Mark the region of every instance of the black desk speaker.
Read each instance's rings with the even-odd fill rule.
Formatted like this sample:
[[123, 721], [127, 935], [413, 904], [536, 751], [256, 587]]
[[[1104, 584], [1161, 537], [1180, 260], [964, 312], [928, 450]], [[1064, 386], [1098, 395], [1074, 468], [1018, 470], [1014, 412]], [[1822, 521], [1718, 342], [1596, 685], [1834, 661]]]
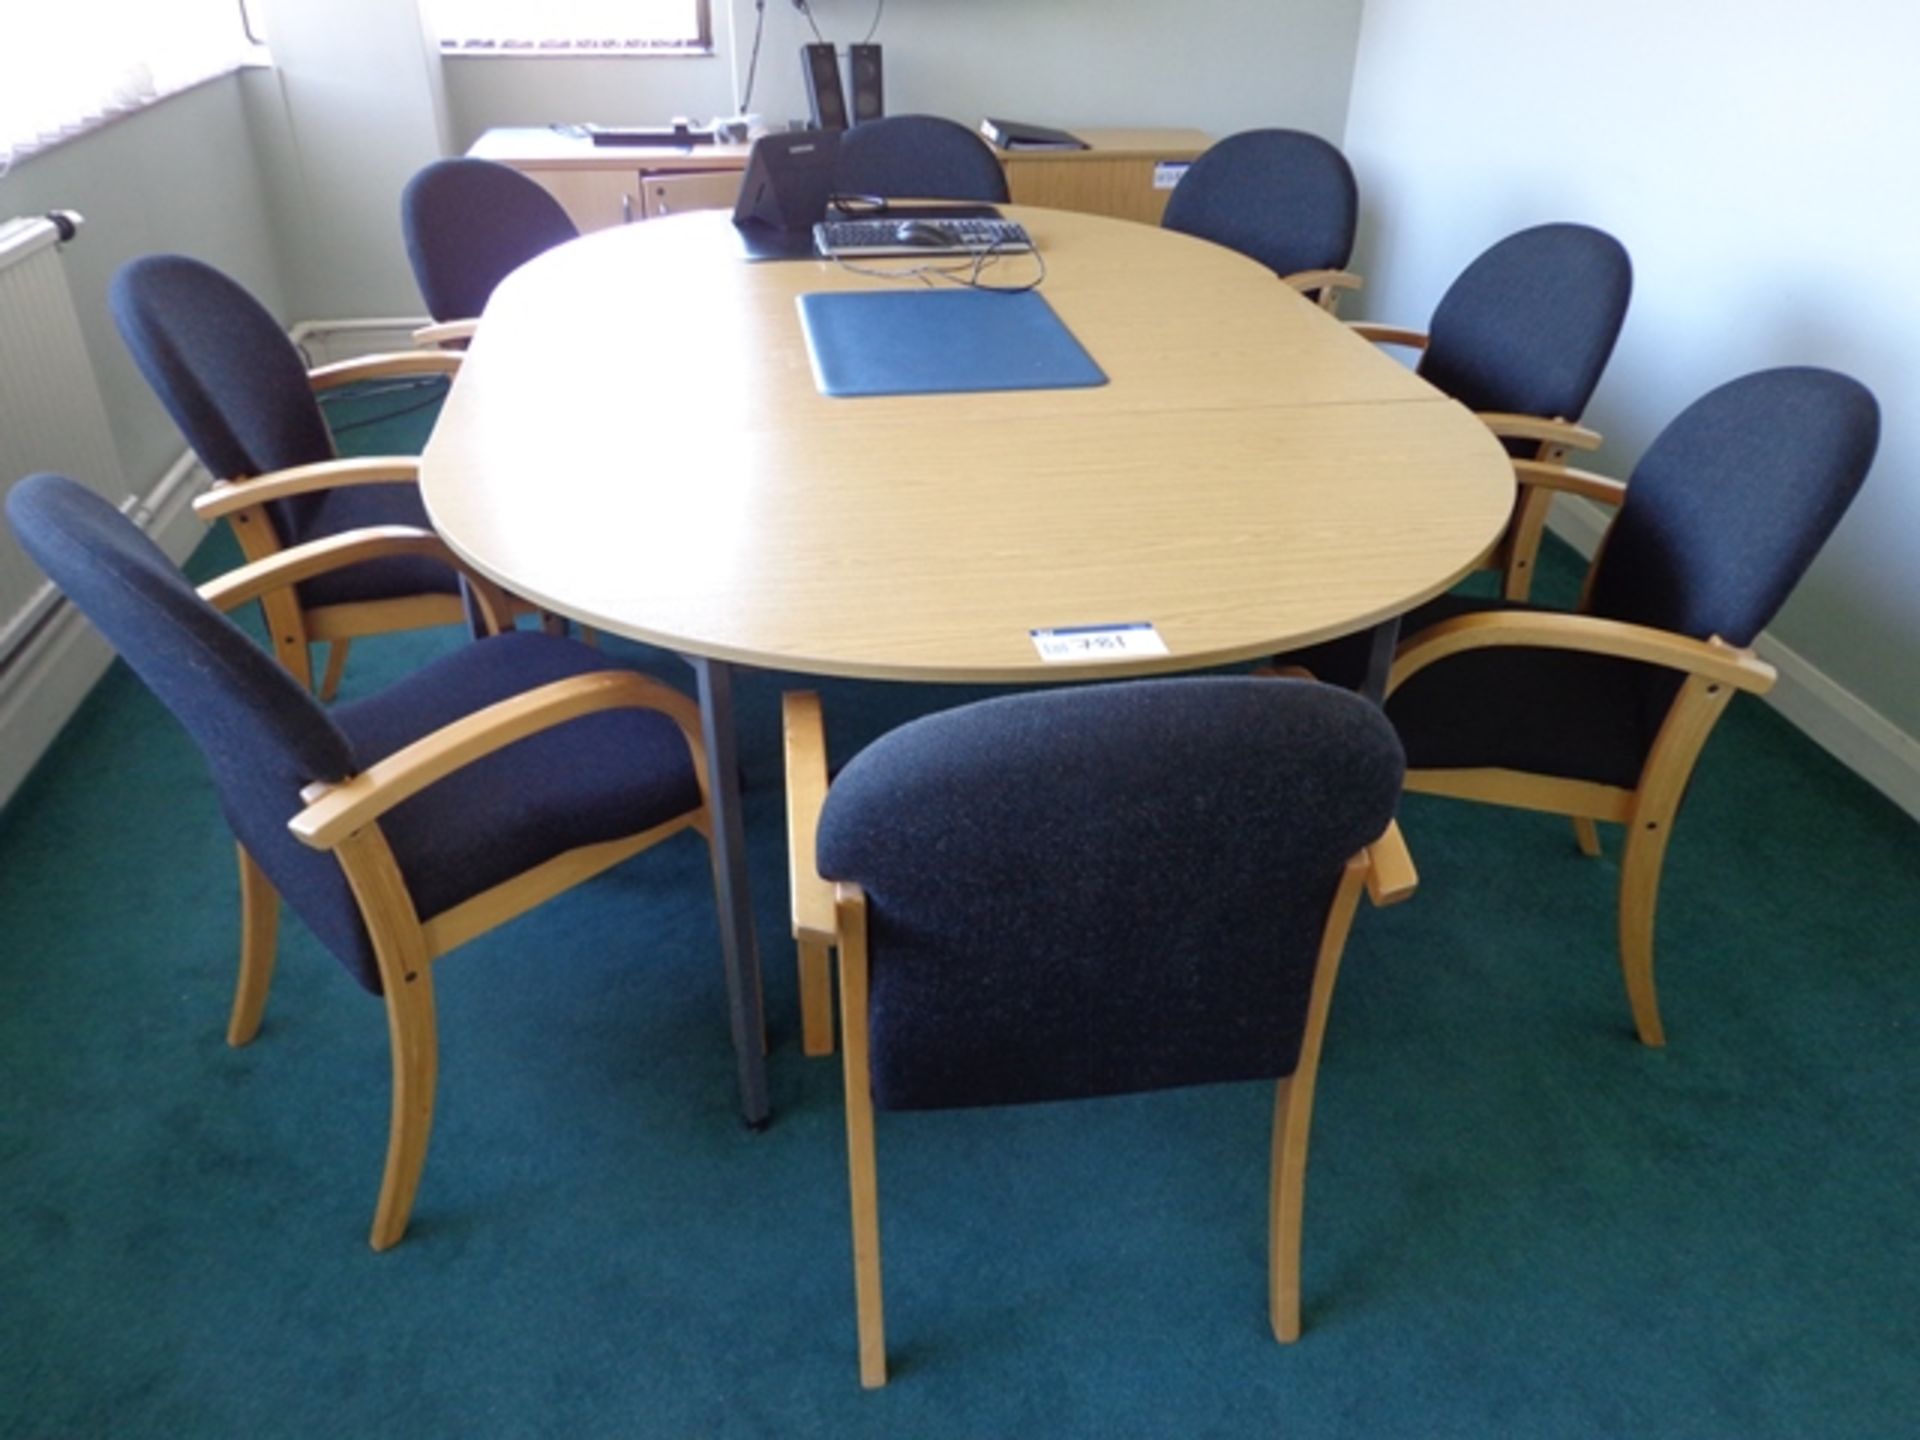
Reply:
[[844, 130], [849, 122], [836, 56], [832, 44], [812, 43], [803, 46], [803, 66], [814, 129]]
[[852, 120], [856, 124], [880, 118], [884, 115], [881, 47], [877, 44], [854, 44], [849, 47], [848, 73]]

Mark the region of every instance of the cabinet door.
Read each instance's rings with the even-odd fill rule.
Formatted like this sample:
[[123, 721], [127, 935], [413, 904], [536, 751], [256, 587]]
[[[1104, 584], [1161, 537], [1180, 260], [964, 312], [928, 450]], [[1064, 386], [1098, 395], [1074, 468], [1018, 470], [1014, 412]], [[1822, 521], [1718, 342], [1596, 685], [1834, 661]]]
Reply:
[[525, 167], [524, 172], [554, 196], [583, 233], [627, 223], [641, 218], [642, 206], [639, 194], [640, 174], [634, 169], [590, 169]]
[[644, 212], [648, 219], [690, 211], [734, 208], [742, 181], [742, 173], [738, 170], [674, 173], [656, 173], [643, 175]]
[[1104, 156], [1094, 152], [1076, 152], [1060, 155], [1023, 153], [1002, 157], [1013, 201], [1158, 224], [1171, 190], [1191, 156], [1156, 157]]

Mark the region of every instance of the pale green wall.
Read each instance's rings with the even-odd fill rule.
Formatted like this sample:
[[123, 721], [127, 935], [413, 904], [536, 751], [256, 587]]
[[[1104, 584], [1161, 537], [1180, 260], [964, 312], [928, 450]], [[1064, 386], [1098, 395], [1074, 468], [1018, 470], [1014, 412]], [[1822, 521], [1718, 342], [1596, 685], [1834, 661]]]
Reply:
[[1920, 235], [1920, 108], [1912, 64], [1920, 49], [1920, 11], [1872, 0], [1832, 0], [1818, 11], [1782, 0], [1675, 5], [1665, 0], [1533, 0], [1368, 0], [1346, 137], [1367, 213], [1365, 312], [1373, 318], [1422, 325], [1445, 284], [1481, 249], [1512, 229], [1547, 219], [1587, 220], [1619, 236], [1635, 261], [1635, 294], [1620, 345], [1588, 415], [1610, 438], [1597, 468], [1624, 475], [1649, 438], [1686, 403], [1719, 382], [1766, 365], [1815, 362], [1853, 373], [1877, 391], [1886, 420], [1880, 458], [1858, 502], [1772, 632], [1909, 737], [1920, 736], [1920, 574], [1911, 557], [1920, 528], [1920, 348], [1920, 288], [1913, 283], [1915, 235]]
[[229, 74], [22, 161], [0, 183], [0, 217], [39, 213], [56, 208], [78, 210], [88, 222], [82, 236], [65, 251], [68, 277], [129, 484], [140, 489], [158, 479], [184, 448], [177, 433], [129, 359], [107, 314], [106, 293], [111, 275], [127, 260], [156, 251], [179, 251], [205, 260], [230, 273], [284, 318], [286, 311], [282, 271], [237, 77]]
[[404, 255], [399, 222], [399, 196], [409, 176], [449, 148], [437, 50], [425, 36], [416, 0], [260, 0], [275, 64], [246, 78], [248, 113], [261, 151], [279, 248], [287, 263], [287, 299], [296, 319], [418, 315], [421, 305]]

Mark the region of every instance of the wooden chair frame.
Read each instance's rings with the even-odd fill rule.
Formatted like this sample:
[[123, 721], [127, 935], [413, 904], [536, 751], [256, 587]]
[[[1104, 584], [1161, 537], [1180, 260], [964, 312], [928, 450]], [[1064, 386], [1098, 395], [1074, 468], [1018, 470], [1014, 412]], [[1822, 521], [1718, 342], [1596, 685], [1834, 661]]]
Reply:
[[[375, 1250], [388, 1249], [404, 1235], [424, 1165], [437, 1085], [437, 1036], [431, 964], [458, 946], [687, 828], [713, 842], [698, 705], [678, 691], [630, 671], [606, 671], [573, 676], [495, 703], [427, 735], [343, 782], [312, 784], [301, 793], [306, 805], [288, 824], [300, 841], [336, 856], [358, 903], [372, 943], [382, 983], [393, 1056], [388, 1152], [369, 1242]], [[585, 715], [620, 708], [652, 709], [670, 716], [687, 740], [701, 789], [701, 808], [637, 834], [572, 849], [433, 916], [419, 915], [378, 821], [394, 806], [459, 769], [522, 739]], [[415, 527], [385, 526], [343, 532], [254, 561], [199, 588], [202, 597], [224, 611], [339, 566], [391, 555], [429, 555], [459, 563], [438, 536]], [[275, 959], [278, 895], [244, 847], [238, 847], [242, 914], [240, 965], [228, 1031], [228, 1044], [242, 1047], [255, 1037], [264, 1011]], [[489, 632], [505, 627], [513, 602], [497, 585], [463, 570]]]
[[[824, 724], [817, 694], [795, 691], [783, 697], [794, 930], [800, 953], [803, 1015], [808, 1054], [828, 1053], [832, 1048], [829, 956], [838, 953], [859, 1364], [862, 1387], [878, 1388], [887, 1382], [874, 1124], [869, 1060], [867, 902], [858, 885], [830, 883], [818, 874], [814, 849], [819, 813], [828, 789]], [[1376, 905], [1394, 904], [1413, 894], [1418, 878], [1397, 825], [1391, 822], [1380, 838], [1348, 861], [1322, 933], [1306, 1024], [1296, 1070], [1276, 1084], [1269, 1214], [1269, 1288], [1271, 1328], [1278, 1343], [1292, 1343], [1300, 1334], [1300, 1261], [1305, 1173], [1315, 1085], [1329, 1005], [1350, 926], [1363, 888]]]
[[[1552, 497], [1549, 491], [1522, 483], [1509, 524], [1500, 539], [1475, 566], [1480, 570], [1499, 570], [1502, 574], [1502, 596], [1519, 602], [1528, 599]], [[1538, 447], [1531, 461], [1565, 470], [1571, 451], [1596, 451], [1604, 438], [1596, 431], [1558, 417], [1544, 417], [1502, 412], [1475, 412], [1498, 439], [1533, 441]], [[1425, 351], [1430, 337], [1422, 331], [1365, 322], [1349, 322], [1349, 329], [1374, 344]]]
[[[1576, 613], [1485, 612], [1455, 617], [1411, 636], [1398, 649], [1387, 686], [1388, 696], [1425, 667], [1462, 652], [1499, 646], [1521, 646], [1612, 656], [1673, 670], [1684, 677], [1632, 788], [1498, 768], [1408, 770], [1406, 790], [1570, 816], [1583, 854], [1600, 854], [1596, 821], [1619, 823], [1627, 827], [1620, 882], [1618, 932], [1623, 977], [1639, 1039], [1651, 1048], [1665, 1044], [1652, 966], [1655, 911], [1668, 837], [1696, 759], [1735, 690], [1765, 694], [1778, 673], [1748, 649], [1584, 614], [1600, 557], [1596, 552]], [[1618, 505], [1627, 487], [1609, 478], [1538, 461], [1514, 462], [1523, 489], [1568, 494]]]
[[410, 337], [416, 346], [431, 350], [447, 348], [464, 348], [478, 332], [479, 321], [476, 317], [456, 320], [430, 323], [413, 330]]
[[[307, 688], [313, 685], [310, 645], [321, 641], [330, 647], [319, 694], [330, 701], [337, 692], [351, 640], [363, 636], [464, 622], [468, 615], [460, 595], [430, 594], [303, 608], [293, 590], [283, 589], [261, 596], [275, 655]], [[410, 457], [371, 457], [314, 463], [253, 476], [217, 477], [211, 489], [194, 501], [194, 512], [206, 523], [226, 517], [247, 561], [260, 561], [288, 548], [273, 524], [266, 503], [352, 484], [418, 482], [418, 460]], [[458, 353], [421, 351], [371, 356], [315, 368], [307, 373], [316, 393], [376, 379], [456, 374], [462, 358]]]
[[1341, 296], [1348, 292], [1358, 292], [1364, 288], [1364, 278], [1350, 271], [1335, 269], [1317, 269], [1292, 273], [1283, 277], [1283, 282], [1300, 292], [1314, 298], [1319, 306], [1331, 314], [1336, 313]]

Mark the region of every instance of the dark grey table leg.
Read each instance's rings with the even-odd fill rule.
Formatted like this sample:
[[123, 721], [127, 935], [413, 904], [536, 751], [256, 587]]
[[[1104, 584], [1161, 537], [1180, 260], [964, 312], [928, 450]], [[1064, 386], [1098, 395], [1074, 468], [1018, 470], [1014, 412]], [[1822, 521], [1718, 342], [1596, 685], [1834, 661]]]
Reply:
[[1396, 616], [1377, 624], [1370, 633], [1370, 648], [1366, 676], [1359, 693], [1377, 704], [1382, 704], [1394, 654], [1398, 643], [1400, 619]]
[[478, 639], [487, 637], [490, 633], [487, 627], [481, 610], [466, 578], [463, 574], [459, 579], [459, 589], [468, 626], [473, 637]]
[[770, 1113], [765, 1064], [765, 1036], [761, 974], [749, 892], [733, 698], [733, 667], [727, 662], [688, 656], [696, 672], [708, 769], [708, 793], [713, 829], [713, 869], [732, 1035], [736, 1054], [743, 1115], [750, 1127], [764, 1127]]

